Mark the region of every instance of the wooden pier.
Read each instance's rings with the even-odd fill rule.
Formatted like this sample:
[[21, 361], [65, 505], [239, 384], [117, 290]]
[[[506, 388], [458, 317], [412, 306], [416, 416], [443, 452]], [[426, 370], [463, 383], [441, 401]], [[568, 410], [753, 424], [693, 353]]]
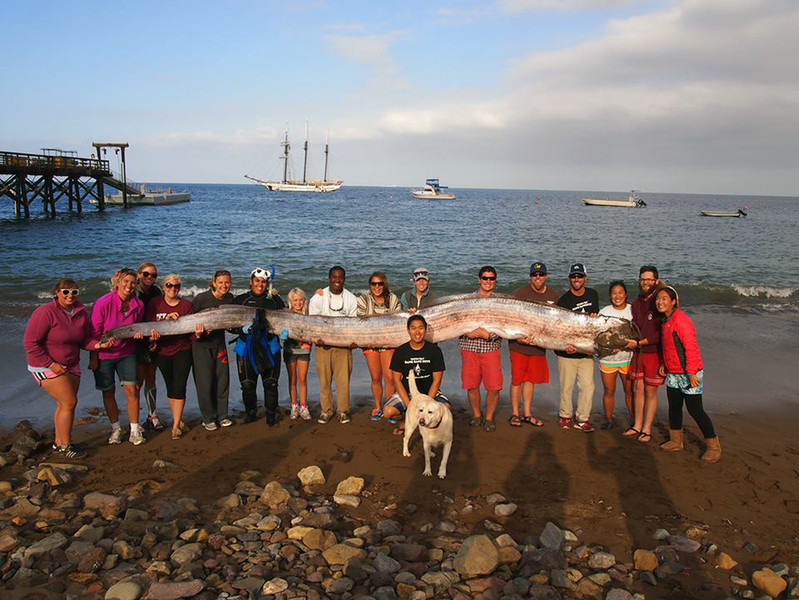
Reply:
[[74, 153], [46, 154], [30, 154], [14, 152], [0, 151], [0, 198], [7, 196], [13, 201], [16, 216], [29, 218], [32, 203], [41, 198], [45, 214], [52, 216], [56, 216], [56, 203], [65, 196], [68, 201], [68, 210], [82, 212], [84, 200], [94, 200], [99, 210], [105, 210], [104, 186], [107, 185], [121, 191], [126, 195], [140, 196], [139, 190], [115, 177], [109, 166], [109, 160], [77, 157]]

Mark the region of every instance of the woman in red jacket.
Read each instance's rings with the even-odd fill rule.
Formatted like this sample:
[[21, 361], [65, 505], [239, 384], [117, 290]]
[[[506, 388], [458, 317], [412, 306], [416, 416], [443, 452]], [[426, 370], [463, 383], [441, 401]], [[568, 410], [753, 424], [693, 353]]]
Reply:
[[675, 289], [668, 286], [657, 292], [655, 303], [658, 311], [664, 315], [661, 339], [663, 358], [662, 374], [666, 376], [667, 395], [669, 406], [670, 440], [660, 446], [667, 451], [681, 451], [684, 447], [682, 425], [682, 408], [685, 403], [690, 415], [694, 418], [704, 437], [707, 447], [701, 459], [707, 462], [717, 462], [721, 456], [721, 447], [710, 418], [704, 410], [702, 401], [703, 387], [703, 367], [693, 322], [679, 307], [679, 298]]
[[77, 459], [86, 457], [86, 452], [70, 442], [81, 372], [80, 365], [80, 350], [99, 350], [112, 346], [113, 340], [101, 343], [93, 338], [89, 314], [77, 298], [79, 292], [77, 283], [73, 279], [61, 278], [53, 288], [54, 300], [36, 309], [27, 324], [24, 336], [24, 344], [28, 368], [36, 381], [56, 402], [54, 417], [55, 435], [54, 450], [64, 458]]

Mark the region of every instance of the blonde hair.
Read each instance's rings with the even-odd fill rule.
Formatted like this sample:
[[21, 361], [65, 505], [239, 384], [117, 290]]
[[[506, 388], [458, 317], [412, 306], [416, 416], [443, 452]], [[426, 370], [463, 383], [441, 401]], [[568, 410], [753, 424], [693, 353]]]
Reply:
[[170, 273], [168, 274], [162, 278], [162, 285], [168, 283], [166, 282], [176, 281], [181, 284], [181, 280], [179, 276], [175, 273]]
[[289, 303], [289, 308], [293, 308], [291, 306], [292, 298], [296, 296], [302, 297], [304, 301], [302, 312], [304, 314], [308, 314], [308, 309], [307, 296], [305, 292], [301, 288], [295, 287], [288, 292], [287, 296]]

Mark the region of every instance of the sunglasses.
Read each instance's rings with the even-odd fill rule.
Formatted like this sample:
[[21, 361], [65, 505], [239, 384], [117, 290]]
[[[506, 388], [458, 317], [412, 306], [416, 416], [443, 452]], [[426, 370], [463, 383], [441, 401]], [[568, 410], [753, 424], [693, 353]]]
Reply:
[[180, 283], [165, 283], [164, 286], [165, 287], [169, 289], [173, 288], [178, 290], [182, 288]]
[[579, 274], [571, 274], [573, 275], [569, 275], [569, 279], [584, 279], [585, 277], [585, 275]]
[[548, 274], [541, 272], [535, 272], [531, 274], [530, 273], [530, 277], [544, 277]]
[[156, 273], [152, 273], [147, 271], [143, 271], [140, 275], [144, 278], [157, 278], [158, 274]]
[[480, 279], [486, 281], [494, 281], [496, 280], [496, 276], [481, 276]]
[[370, 284], [370, 286], [377, 286], [384, 287], [385, 285], [385, 283], [381, 281], [371, 281]]
[[59, 289], [60, 293], [65, 297], [72, 296], [76, 296], [80, 293], [78, 289]]

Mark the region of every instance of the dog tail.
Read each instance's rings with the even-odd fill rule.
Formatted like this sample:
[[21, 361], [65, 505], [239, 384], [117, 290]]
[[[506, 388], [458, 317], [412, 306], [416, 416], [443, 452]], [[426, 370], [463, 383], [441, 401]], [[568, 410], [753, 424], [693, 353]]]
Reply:
[[416, 384], [415, 379], [414, 370], [410, 368], [408, 375], [408, 379], [411, 399], [415, 396], [419, 395], [419, 391]]

